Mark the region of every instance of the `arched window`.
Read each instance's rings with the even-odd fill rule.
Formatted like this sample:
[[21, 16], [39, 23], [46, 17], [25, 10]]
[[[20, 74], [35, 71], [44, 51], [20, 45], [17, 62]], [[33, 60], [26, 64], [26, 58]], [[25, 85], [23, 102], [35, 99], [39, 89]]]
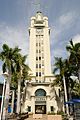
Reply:
[[37, 91], [36, 89], [35, 96], [46, 96], [46, 91], [42, 89], [38, 89]]

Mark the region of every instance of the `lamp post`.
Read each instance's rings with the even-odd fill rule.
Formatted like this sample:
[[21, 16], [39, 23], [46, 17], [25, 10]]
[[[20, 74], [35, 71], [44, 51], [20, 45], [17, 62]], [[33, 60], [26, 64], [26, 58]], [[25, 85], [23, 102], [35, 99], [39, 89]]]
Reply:
[[4, 95], [5, 96], [4, 99], [4, 108], [2, 105], [3, 109], [2, 120], [5, 120], [7, 112], [8, 103], [9, 97], [9, 81], [8, 80], [9, 74], [6, 72], [2, 74], [5, 78], [6, 83], [6, 87]]

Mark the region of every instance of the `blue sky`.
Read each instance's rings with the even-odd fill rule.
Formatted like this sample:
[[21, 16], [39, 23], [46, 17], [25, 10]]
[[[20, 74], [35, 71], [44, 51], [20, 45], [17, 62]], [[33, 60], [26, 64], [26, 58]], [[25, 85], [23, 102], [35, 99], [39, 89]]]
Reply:
[[[9, 45], [11, 47], [18, 46], [22, 49], [22, 53], [24, 54], [28, 54], [29, 46], [29, 41], [28, 28], [30, 24], [30, 20], [31, 16], [34, 16], [39, 9], [43, 14], [44, 15], [48, 17], [49, 21], [49, 25], [51, 29], [50, 43], [51, 47], [51, 59], [52, 65], [54, 62], [54, 56], [56, 56], [65, 58], [69, 55], [68, 54], [66, 51], [65, 46], [70, 42], [68, 41], [72, 38], [74, 42], [74, 43], [79, 42], [80, 42], [80, 0], [0, 0], [0, 52], [2, 49], [3, 42]], [[0, 70], [1, 72], [1, 68], [2, 62], [0, 62]], [[39, 1], [40, 3], [40, 8], [39, 5], [36, 5]]]

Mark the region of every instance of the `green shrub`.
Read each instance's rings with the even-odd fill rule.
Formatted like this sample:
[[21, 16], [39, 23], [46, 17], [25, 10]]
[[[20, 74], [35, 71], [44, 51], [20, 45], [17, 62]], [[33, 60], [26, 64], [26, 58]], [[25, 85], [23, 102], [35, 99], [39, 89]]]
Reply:
[[64, 112], [62, 111], [57, 111], [57, 114], [60, 115], [64, 115]]
[[52, 112], [48, 112], [48, 115], [55, 115], [57, 113]]

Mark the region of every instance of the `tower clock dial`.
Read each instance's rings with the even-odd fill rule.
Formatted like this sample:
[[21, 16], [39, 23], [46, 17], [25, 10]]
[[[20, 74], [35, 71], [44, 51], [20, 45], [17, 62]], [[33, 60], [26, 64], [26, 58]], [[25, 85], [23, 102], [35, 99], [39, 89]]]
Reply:
[[38, 34], [43, 32], [43, 29], [36, 29], [36, 33], [38, 33]]

